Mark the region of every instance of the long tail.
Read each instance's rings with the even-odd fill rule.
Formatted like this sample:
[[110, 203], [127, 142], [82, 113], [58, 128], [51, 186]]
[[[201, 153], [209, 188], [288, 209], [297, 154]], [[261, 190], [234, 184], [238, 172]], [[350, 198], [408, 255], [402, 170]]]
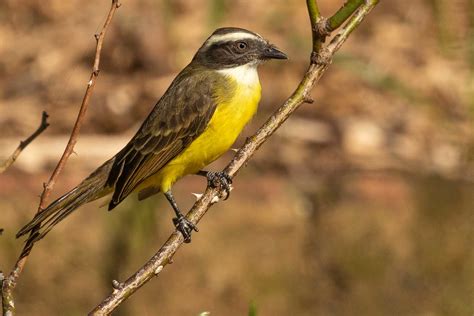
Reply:
[[76, 187], [53, 202], [44, 210], [36, 214], [36, 216], [17, 233], [16, 237], [18, 238], [24, 235], [31, 233], [26, 242], [27, 246], [25, 248], [30, 249], [33, 244], [43, 238], [52, 228], [75, 210], [81, 205], [104, 196], [112, 191], [112, 188], [106, 186], [107, 177], [113, 164], [113, 158], [97, 169]]

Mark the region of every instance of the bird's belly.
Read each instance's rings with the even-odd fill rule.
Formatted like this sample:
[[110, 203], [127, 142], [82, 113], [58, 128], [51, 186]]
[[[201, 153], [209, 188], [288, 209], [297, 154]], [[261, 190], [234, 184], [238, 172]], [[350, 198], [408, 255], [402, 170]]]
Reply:
[[220, 102], [207, 127], [203, 133], [198, 137], [181, 153], [172, 160], [163, 168], [158, 172], [157, 177], [158, 183], [162, 192], [169, 190], [174, 182], [182, 176], [195, 173], [224, 154], [232, 145], [244, 127], [255, 113], [260, 99], [261, 91], [260, 83], [252, 87], [239, 88], [232, 99], [225, 102]]

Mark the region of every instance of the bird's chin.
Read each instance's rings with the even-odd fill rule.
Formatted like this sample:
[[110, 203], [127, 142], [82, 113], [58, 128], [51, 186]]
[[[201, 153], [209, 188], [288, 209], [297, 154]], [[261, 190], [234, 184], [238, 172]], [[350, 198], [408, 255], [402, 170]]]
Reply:
[[258, 59], [256, 59], [246, 64], [251, 67], [256, 67], [265, 62], [263, 61], [265, 60]]

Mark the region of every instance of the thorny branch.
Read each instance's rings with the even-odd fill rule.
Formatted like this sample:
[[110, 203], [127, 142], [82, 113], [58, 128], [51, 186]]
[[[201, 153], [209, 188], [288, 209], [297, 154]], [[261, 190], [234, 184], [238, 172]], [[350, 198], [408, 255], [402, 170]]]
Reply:
[[[317, 4], [315, 0], [306, 0], [311, 21], [313, 41], [313, 49], [309, 67], [296, 90], [278, 110], [267, 121], [257, 132], [254, 136], [250, 137], [224, 170], [232, 177], [245, 165], [255, 152], [284, 122], [302, 103], [311, 103], [310, 92], [313, 87], [320, 78], [330, 63], [332, 57], [352, 32], [362, 21], [378, 2], [378, 0], [348, 0], [336, 14], [328, 20], [322, 17]], [[184, 240], [182, 235], [175, 231], [153, 257], [142, 266], [137, 272], [122, 283], [115, 280], [112, 282], [113, 292], [91, 311], [89, 315], [108, 315], [124, 301], [147, 282], [162, 271], [165, 265], [172, 262], [172, 258]], [[213, 203], [225, 194], [222, 189], [208, 187], [186, 216], [188, 220], [195, 224], [203, 217]], [[327, 21], [338, 21], [334, 25], [341, 25], [349, 18], [346, 24], [333, 38], [327, 46], [322, 47], [322, 43], [331, 30], [327, 28]], [[322, 34], [321, 30], [326, 30]]]
[[31, 134], [28, 138], [20, 142], [19, 146], [16, 149], [12, 154], [11, 156], [7, 158], [4, 162], [0, 164], [0, 173], [2, 173], [7, 169], [13, 164], [24, 149], [44, 131], [46, 130], [49, 125], [48, 120], [48, 115], [44, 110], [42, 113], [42, 117], [40, 125], [35, 132]]
[[[41, 212], [47, 205], [49, 196], [56, 182], [59, 175], [63, 169], [69, 157], [73, 152], [80, 130], [85, 119], [85, 115], [88, 107], [90, 98], [94, 89], [99, 72], [100, 59], [102, 47], [107, 30], [117, 9], [120, 5], [118, 0], [113, 0], [105, 22], [100, 33], [95, 35], [96, 43], [96, 50], [92, 70], [76, 121], [65, 149], [49, 180], [44, 186], [37, 212]], [[13, 315], [14, 311], [13, 289], [14, 289], [26, 263], [29, 254], [33, 245], [26, 244], [11, 273], [3, 280], [3, 284], [1, 284], [3, 315], [7, 316]], [[33, 230], [32, 235], [36, 232]]]

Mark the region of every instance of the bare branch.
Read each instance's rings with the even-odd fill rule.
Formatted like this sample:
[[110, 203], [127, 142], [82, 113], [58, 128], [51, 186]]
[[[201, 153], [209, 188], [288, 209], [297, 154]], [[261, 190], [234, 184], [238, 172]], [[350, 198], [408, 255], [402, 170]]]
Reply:
[[100, 56], [106, 32], [110, 24], [116, 10], [119, 7], [118, 0], [112, 0], [112, 4], [106, 20], [101, 31], [98, 36], [93, 67], [81, 105], [77, 118], [64, 152], [50, 178], [46, 184], [43, 192], [41, 196], [39, 211], [45, 208], [47, 205], [49, 195], [58, 177], [65, 165], [69, 157], [72, 153], [85, 117], [86, 112], [88, 108], [90, 98], [96, 83], [96, 80], [99, 74]]
[[41, 122], [37, 130], [26, 139], [20, 142], [19, 146], [16, 149], [9, 158], [8, 158], [1, 164], [0, 165], [0, 173], [2, 173], [7, 169], [13, 164], [24, 149], [34, 140], [45, 130], [46, 130], [49, 125], [48, 120], [48, 115], [44, 110], [42, 113], [42, 117]]
[[[99, 72], [100, 59], [102, 47], [107, 30], [117, 9], [120, 5], [117, 0], [113, 0], [105, 22], [100, 33], [96, 37], [96, 50], [92, 70], [76, 121], [65, 149], [49, 180], [44, 186], [37, 212], [41, 212], [47, 205], [49, 196], [56, 182], [59, 175], [65, 166], [68, 159], [73, 152], [81, 127], [84, 121], [90, 98], [94, 89]], [[14, 311], [14, 304], [12, 292], [15, 287], [19, 277], [21, 274], [25, 265], [29, 254], [33, 245], [26, 244], [12, 271], [7, 278], [3, 281], [2, 288], [2, 298], [3, 316], [12, 315]], [[34, 234], [35, 230], [31, 232]]]
[[[224, 170], [232, 177], [246, 164], [255, 152], [284, 122], [300, 105], [311, 100], [309, 94], [314, 85], [320, 78], [328, 66], [330, 62], [318, 63], [312, 57], [310, 65], [301, 82], [294, 92], [287, 100], [267, 121], [257, 132], [254, 136], [250, 137]], [[164, 266], [171, 262], [173, 256], [184, 241], [183, 236], [175, 231], [153, 257], [147, 262], [132, 276], [122, 283], [115, 281], [113, 292], [103, 301], [91, 311], [89, 315], [108, 315], [118, 306], [138, 289], [163, 270]], [[364, 18], [379, 1], [372, 0], [359, 7], [352, 9], [354, 14], [347, 24], [326, 47], [318, 51], [313, 47], [312, 56], [324, 56], [325, 60], [330, 61], [330, 59], [345, 41], [351, 32], [361, 23]], [[226, 196], [224, 190], [208, 187], [205, 192], [194, 205], [186, 217], [193, 223], [197, 224], [218, 197]], [[315, 1], [307, 1], [313, 32], [313, 39], [315, 39], [314, 33], [318, 22], [319, 12]]]

